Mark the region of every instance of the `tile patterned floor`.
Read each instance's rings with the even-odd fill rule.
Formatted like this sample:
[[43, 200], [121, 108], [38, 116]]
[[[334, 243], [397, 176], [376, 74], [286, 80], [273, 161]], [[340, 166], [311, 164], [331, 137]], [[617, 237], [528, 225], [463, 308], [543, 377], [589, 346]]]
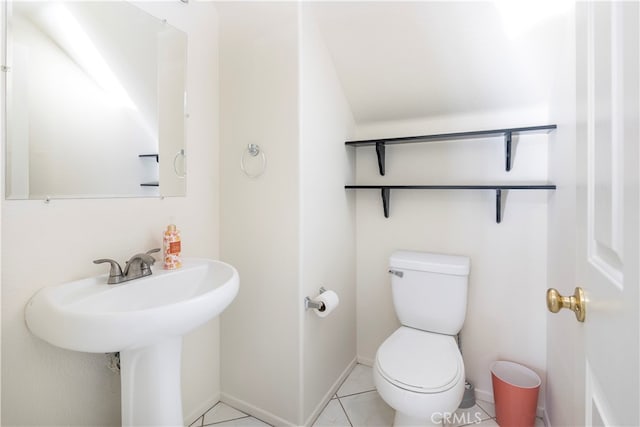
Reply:
[[[314, 423], [312, 427], [391, 427], [393, 422], [394, 411], [383, 401], [375, 390], [371, 368], [361, 364], [357, 364]], [[270, 425], [235, 409], [223, 403], [219, 402], [194, 422], [190, 427], [217, 426], [215, 427], [232, 426], [242, 427], [263, 426]], [[458, 410], [443, 426], [448, 427], [459, 427], [467, 425], [482, 427], [498, 427], [495, 418], [495, 409], [493, 403], [478, 401], [476, 405], [470, 408]], [[543, 420], [538, 418], [534, 427], [544, 427]]]

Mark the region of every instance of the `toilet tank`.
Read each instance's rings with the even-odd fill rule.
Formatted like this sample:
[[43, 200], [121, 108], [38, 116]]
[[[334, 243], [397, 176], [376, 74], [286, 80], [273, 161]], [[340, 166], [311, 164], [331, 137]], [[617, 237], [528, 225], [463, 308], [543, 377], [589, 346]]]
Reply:
[[402, 325], [422, 330], [449, 335], [456, 335], [463, 326], [466, 314], [468, 279], [470, 268], [470, 258], [463, 256], [448, 255], [409, 251], [395, 251], [390, 258], [389, 268], [391, 275], [392, 294], [396, 313]]

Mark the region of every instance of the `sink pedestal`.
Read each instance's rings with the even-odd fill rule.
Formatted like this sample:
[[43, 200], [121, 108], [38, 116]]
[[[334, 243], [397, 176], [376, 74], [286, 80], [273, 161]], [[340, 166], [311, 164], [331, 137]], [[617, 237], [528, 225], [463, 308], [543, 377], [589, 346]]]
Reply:
[[181, 364], [182, 336], [168, 338], [159, 342], [145, 347], [120, 351], [121, 378], [122, 426], [182, 426], [184, 422], [182, 411], [181, 388]]

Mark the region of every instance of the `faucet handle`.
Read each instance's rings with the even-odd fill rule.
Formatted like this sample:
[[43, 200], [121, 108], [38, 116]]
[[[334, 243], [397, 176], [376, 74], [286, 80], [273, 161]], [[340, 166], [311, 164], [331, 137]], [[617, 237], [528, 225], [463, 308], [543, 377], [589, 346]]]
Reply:
[[93, 261], [94, 264], [110, 263], [110, 270], [109, 275], [108, 284], [115, 284], [120, 282], [123, 277], [122, 269], [119, 264], [115, 260], [109, 259], [98, 259]]
[[131, 257], [127, 262], [123, 273], [126, 278], [135, 278], [149, 275], [153, 274], [150, 267], [157, 261], [152, 256], [146, 253], [138, 253]]
[[155, 249], [151, 249], [146, 252], [146, 254], [150, 254], [160, 252], [161, 250], [161, 248], [153, 248]]
[[153, 265], [156, 261], [155, 258], [150, 255], [146, 253], [144, 254], [139, 254], [131, 258], [128, 262], [129, 263], [133, 262], [135, 260], [139, 260], [140, 264], [144, 266], [144, 265], [149, 266]]

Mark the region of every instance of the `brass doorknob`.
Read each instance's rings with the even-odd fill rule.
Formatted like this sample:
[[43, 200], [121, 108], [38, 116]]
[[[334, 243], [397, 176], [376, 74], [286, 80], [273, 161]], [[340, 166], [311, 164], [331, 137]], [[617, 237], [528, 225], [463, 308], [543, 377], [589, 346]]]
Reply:
[[579, 287], [576, 287], [573, 296], [562, 296], [556, 289], [552, 288], [548, 289], [546, 298], [548, 310], [553, 313], [556, 313], [565, 308], [572, 310], [575, 314], [576, 318], [580, 323], [585, 321], [586, 303], [583, 290]]

